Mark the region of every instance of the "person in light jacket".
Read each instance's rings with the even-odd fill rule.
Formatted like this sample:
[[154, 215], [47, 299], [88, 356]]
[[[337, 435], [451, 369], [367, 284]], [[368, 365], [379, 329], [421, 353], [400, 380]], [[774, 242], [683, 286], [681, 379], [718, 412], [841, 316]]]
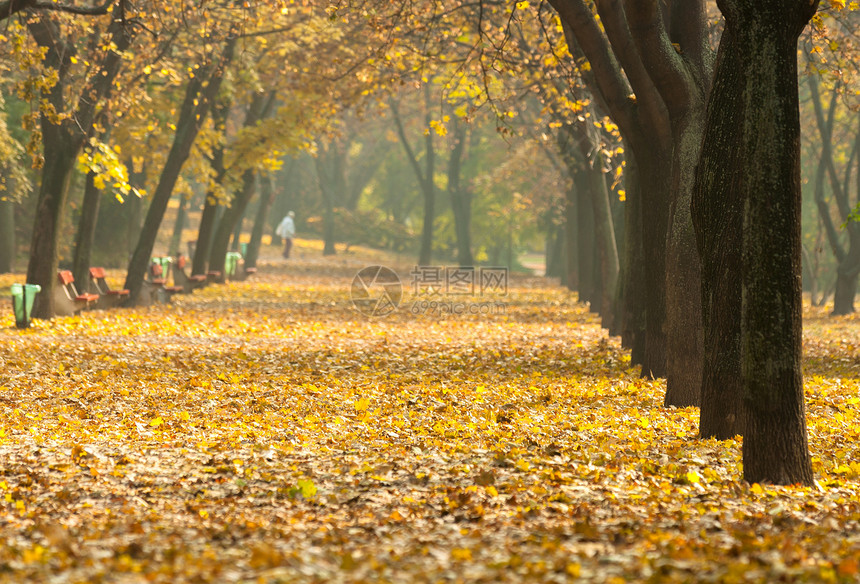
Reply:
[[293, 211], [289, 211], [276, 229], [276, 234], [284, 240], [285, 246], [283, 253], [284, 258], [288, 259], [293, 243], [293, 238], [295, 234], [295, 228], [294, 219], [295, 215]]

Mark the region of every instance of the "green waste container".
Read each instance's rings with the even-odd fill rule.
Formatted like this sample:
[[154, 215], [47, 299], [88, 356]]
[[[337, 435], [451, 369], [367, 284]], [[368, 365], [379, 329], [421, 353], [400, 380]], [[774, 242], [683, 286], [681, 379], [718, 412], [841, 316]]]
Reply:
[[241, 243], [240, 246], [241, 253], [241, 257], [243, 258], [247, 257], [248, 243]]
[[227, 278], [231, 278], [235, 275], [238, 265], [239, 259], [241, 258], [241, 254], [237, 252], [227, 252], [225, 260], [225, 273]]
[[152, 263], [158, 264], [162, 269], [162, 278], [167, 278], [169, 274], [171, 259], [170, 257], [152, 257]]
[[30, 325], [30, 316], [36, 294], [41, 291], [41, 286], [32, 284], [12, 284], [11, 291], [16, 324], [17, 328], [28, 328]]

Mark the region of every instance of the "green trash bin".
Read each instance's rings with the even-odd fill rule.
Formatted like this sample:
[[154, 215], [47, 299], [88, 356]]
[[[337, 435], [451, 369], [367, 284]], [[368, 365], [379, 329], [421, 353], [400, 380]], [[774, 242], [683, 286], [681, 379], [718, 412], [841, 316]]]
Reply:
[[152, 257], [152, 263], [158, 264], [162, 269], [162, 273], [161, 277], [165, 279], [168, 278], [171, 260], [171, 257]]
[[241, 243], [240, 246], [241, 253], [241, 257], [243, 258], [247, 257], [248, 245], [250, 244], [246, 243]]
[[12, 284], [11, 291], [16, 324], [17, 328], [28, 328], [30, 325], [30, 317], [36, 294], [41, 291], [41, 286], [32, 284]]
[[241, 254], [237, 252], [227, 252], [225, 260], [225, 273], [227, 278], [231, 278], [235, 275], [238, 265], [239, 259], [241, 258]]

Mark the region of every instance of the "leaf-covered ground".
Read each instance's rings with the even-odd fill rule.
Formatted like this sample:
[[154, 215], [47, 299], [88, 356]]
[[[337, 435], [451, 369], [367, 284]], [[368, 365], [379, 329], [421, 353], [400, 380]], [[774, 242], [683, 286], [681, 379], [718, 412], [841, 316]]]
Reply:
[[93, 311], [16, 330], [8, 304], [0, 319], [0, 582], [518, 582], [522, 581], [669, 582], [856, 582], [860, 560], [860, 329], [856, 320], [807, 311], [805, 325], [806, 385], [810, 439], [818, 485], [814, 488], [748, 486], [740, 480], [740, 441], [697, 440], [697, 411], [662, 408], [663, 383], [638, 379], [627, 355], [573, 296], [538, 279], [512, 279], [505, 314], [448, 316], [415, 314], [403, 309], [385, 318], [367, 319], [353, 310], [348, 296], [354, 263], [300, 261], [274, 264], [250, 281], [206, 288], [166, 306], [129, 310]]

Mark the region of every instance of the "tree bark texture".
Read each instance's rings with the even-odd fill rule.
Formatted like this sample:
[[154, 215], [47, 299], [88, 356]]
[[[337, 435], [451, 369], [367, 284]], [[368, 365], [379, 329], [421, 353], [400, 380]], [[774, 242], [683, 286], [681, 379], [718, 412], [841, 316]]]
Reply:
[[62, 223], [71, 175], [76, 165], [77, 154], [81, 143], [56, 127], [54, 132], [43, 133], [45, 162], [41, 174], [41, 181], [31, 243], [26, 282], [41, 285], [41, 293], [36, 296], [32, 312], [32, 318], [50, 319], [54, 316], [53, 291], [57, 280], [59, 235], [62, 230]]
[[643, 363], [645, 350], [646, 310], [645, 263], [643, 255], [644, 251], [641, 244], [642, 216], [641, 210], [642, 200], [639, 190], [638, 169], [635, 159], [629, 161], [625, 175], [626, 195], [624, 221], [625, 241], [629, 243], [624, 246], [624, 261], [619, 296], [622, 346], [631, 350], [631, 364], [635, 366]]
[[743, 64], [745, 56], [738, 44], [734, 27], [729, 27], [723, 32], [715, 66], [716, 73], [706, 112], [705, 132], [692, 200], [692, 213], [702, 268], [702, 305], [704, 340], [703, 377], [700, 401], [700, 437], [726, 439], [743, 434], [744, 429], [740, 362], [741, 260], [742, 193], [739, 184], [738, 169], [742, 168], [741, 135], [741, 119], [735, 110], [743, 95]]
[[[713, 306], [725, 303], [724, 296], [739, 292], [740, 310], [719, 315], [724, 319], [739, 319], [739, 365], [745, 424], [743, 450], [744, 479], [750, 482], [811, 484], [813, 477], [807, 442], [801, 371], [800, 125], [797, 85], [797, 38], [818, 4], [802, 0], [722, 0], [718, 3], [727, 21], [715, 72], [714, 93], [709, 103], [702, 156], [697, 179], [697, 210], [700, 220], [718, 210], [733, 223], [713, 237], [714, 226], [700, 221], [696, 228], [709, 282], [703, 295], [706, 317], [706, 350], [721, 352], [722, 359], [733, 359], [731, 337], [725, 347], [707, 345], [714, 318]], [[739, 283], [717, 289], [711, 277], [720, 261], [740, 275]], [[741, 249], [739, 255], [724, 256], [727, 247]], [[711, 354], [706, 357], [706, 366], [714, 363], [718, 356]], [[719, 327], [733, 334], [736, 327]], [[725, 241], [728, 232], [733, 239]]]

